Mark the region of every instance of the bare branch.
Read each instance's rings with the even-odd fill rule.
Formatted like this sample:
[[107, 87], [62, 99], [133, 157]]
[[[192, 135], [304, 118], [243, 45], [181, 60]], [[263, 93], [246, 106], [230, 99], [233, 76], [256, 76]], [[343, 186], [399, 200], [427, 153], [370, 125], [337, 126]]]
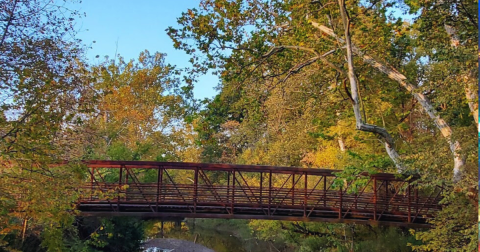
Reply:
[[[286, 72], [287, 74], [284, 78], [268, 89], [271, 90], [280, 84], [285, 82], [287, 80], [293, 75], [297, 73], [302, 69], [307, 66], [308, 66], [320, 60], [329, 62], [324, 58], [331, 54], [332, 54], [337, 50], [336, 49], [329, 51], [321, 55], [319, 55], [316, 51], [312, 50], [317, 56], [309, 59], [296, 65]], [[295, 48], [296, 50], [296, 46], [288, 46], [284, 48]], [[285, 74], [286, 73], [282, 73], [281, 75]]]
[[18, 1], [19, 0], [15, 0], [12, 9], [9, 14], [9, 18], [4, 30], [4, 32], [2, 36], [2, 38], [0, 42], [0, 48], [2, 48], [5, 40], [8, 33], [9, 26], [11, 25], [13, 20], [15, 11]]
[[274, 46], [265, 54], [261, 56], [264, 58], [265, 58], [269, 57], [274, 54], [282, 51], [285, 49], [293, 49], [307, 51], [312, 53], [318, 56], [320, 56], [320, 54], [313, 49], [311, 48], [299, 46], [292, 46], [285, 45], [281, 46]]

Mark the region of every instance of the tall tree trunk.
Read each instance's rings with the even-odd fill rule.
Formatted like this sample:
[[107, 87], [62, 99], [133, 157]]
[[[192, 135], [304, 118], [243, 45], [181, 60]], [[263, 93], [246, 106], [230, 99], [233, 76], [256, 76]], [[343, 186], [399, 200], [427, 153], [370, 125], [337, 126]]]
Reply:
[[[363, 53], [358, 47], [350, 44], [351, 49], [354, 53], [363, 58], [364, 62], [372, 66], [388, 76], [391, 79], [399, 83], [403, 87], [412, 92], [414, 97], [421, 105], [425, 111], [434, 122], [437, 127], [448, 143], [454, 158], [453, 181], [457, 182], [461, 180], [464, 166], [466, 161], [464, 157], [460, 154], [461, 149], [460, 142], [452, 140], [452, 130], [448, 124], [440, 117], [427, 98], [422, 93], [418, 92], [417, 87], [409, 83], [406, 77], [394, 68], [390, 66], [387, 66], [379, 62], [372, 57]], [[337, 36], [331, 29], [318, 23], [311, 21], [312, 25], [324, 33], [335, 38], [342, 43], [346, 42]]]
[[353, 107], [355, 117], [356, 121], [356, 128], [359, 130], [374, 133], [379, 136], [384, 140], [385, 147], [387, 152], [391, 159], [394, 163], [399, 173], [404, 172], [406, 169], [405, 165], [403, 164], [399, 155], [395, 148], [394, 140], [393, 139], [386, 129], [378, 126], [365, 123], [362, 119], [360, 106], [359, 99], [358, 84], [355, 77], [355, 72], [353, 62], [353, 53], [350, 35], [349, 30], [350, 21], [347, 13], [345, 9], [345, 4], [344, 0], [338, 0], [341, 15], [344, 26], [345, 34], [345, 40], [347, 53], [348, 75], [350, 85]]

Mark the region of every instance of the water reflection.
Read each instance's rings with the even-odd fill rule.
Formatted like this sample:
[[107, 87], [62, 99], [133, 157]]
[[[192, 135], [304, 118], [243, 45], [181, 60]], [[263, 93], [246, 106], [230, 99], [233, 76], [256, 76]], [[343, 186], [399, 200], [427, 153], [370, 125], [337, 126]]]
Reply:
[[[217, 252], [245, 252], [264, 251], [287, 252], [294, 251], [284, 246], [256, 239], [247, 226], [248, 221], [244, 220], [226, 220], [204, 219], [188, 219], [184, 222], [175, 224], [174, 222], [164, 222], [163, 227], [163, 234], [164, 238], [172, 238], [190, 241], [200, 244]], [[161, 222], [158, 221], [154, 223], [149, 223], [149, 237], [161, 238]]]

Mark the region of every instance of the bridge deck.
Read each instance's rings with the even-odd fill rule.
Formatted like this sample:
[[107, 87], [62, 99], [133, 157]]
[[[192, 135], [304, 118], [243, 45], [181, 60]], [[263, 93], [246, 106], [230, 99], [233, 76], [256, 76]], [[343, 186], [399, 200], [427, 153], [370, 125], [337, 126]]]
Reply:
[[355, 183], [343, 183], [335, 179], [334, 170], [281, 167], [206, 164], [116, 161], [86, 161], [90, 174], [90, 182], [83, 187], [83, 195], [78, 206], [83, 215], [135, 215], [145, 217], [169, 217], [261, 219], [369, 223], [418, 227], [428, 227], [427, 220], [440, 208], [439, 204], [441, 192], [438, 188], [418, 190], [411, 180], [407, 181], [392, 174], [359, 175]]

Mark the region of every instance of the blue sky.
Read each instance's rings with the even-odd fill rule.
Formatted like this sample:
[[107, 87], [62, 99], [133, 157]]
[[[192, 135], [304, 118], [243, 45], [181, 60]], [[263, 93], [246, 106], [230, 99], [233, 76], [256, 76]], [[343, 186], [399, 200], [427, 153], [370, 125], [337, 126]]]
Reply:
[[[200, 0], [155, 1], [139, 0], [135, 1], [127, 0], [83, 0], [81, 4], [72, 4], [71, 8], [86, 12], [86, 16], [77, 21], [78, 37], [87, 45], [93, 46], [86, 54], [91, 63], [101, 63], [106, 55], [113, 59], [116, 50], [126, 61], [137, 58], [140, 52], [146, 49], [152, 53], [157, 52], [167, 53], [166, 61], [181, 68], [189, 66], [189, 56], [182, 51], [174, 49], [172, 41], [166, 34], [165, 29], [170, 26], [177, 26], [176, 18], [189, 9], [198, 7]], [[214, 89], [219, 83], [218, 77], [211, 75], [201, 76], [195, 87], [194, 92], [195, 98], [211, 98], [217, 93]], [[99, 58], [94, 58], [98, 54]]]

